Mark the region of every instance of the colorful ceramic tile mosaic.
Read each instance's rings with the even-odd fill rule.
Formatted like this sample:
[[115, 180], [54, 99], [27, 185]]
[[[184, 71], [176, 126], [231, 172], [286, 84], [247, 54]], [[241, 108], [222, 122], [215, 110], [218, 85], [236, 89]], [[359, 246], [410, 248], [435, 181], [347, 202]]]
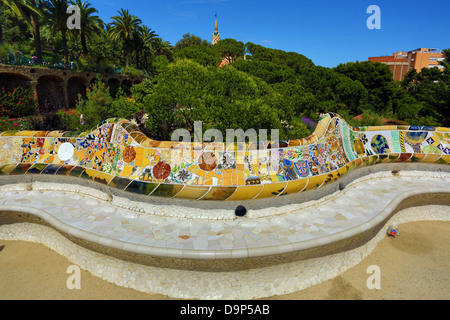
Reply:
[[235, 145], [162, 142], [149, 139], [130, 122], [122, 119], [109, 119], [90, 132], [81, 133], [71, 132], [41, 132], [33, 131], [0, 133], [0, 175], [38, 174], [49, 175], [61, 175], [92, 180], [101, 184], [129, 192], [149, 196], [199, 200], [247, 200], [273, 197], [318, 189], [337, 180], [355, 168], [390, 162], [419, 162], [445, 164], [450, 164], [450, 128], [440, 128], [409, 126], [369, 127], [352, 128], [337, 114], [327, 114], [322, 117], [315, 131], [310, 137], [297, 140], [261, 143], [257, 146], [247, 144], [244, 149]]

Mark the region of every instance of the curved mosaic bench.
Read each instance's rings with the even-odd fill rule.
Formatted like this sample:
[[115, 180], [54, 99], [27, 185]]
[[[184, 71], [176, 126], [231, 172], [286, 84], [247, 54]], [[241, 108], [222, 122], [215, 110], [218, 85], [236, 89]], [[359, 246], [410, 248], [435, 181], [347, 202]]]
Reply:
[[[58, 131], [54, 132], [29, 131], [0, 133], [0, 175], [38, 174], [76, 177], [90, 180], [124, 191], [146, 196], [198, 200], [242, 201], [276, 197], [319, 189], [337, 180], [357, 168], [383, 163], [412, 162], [450, 164], [450, 128], [417, 127], [413, 126], [351, 127], [337, 114], [326, 114], [321, 118], [314, 133], [308, 138], [288, 141], [270, 142], [240, 146], [236, 144], [165, 142], [155, 141], [148, 138], [131, 122], [121, 119], [109, 119], [90, 132], [79, 133]], [[280, 159], [275, 164], [271, 160], [275, 153]]]

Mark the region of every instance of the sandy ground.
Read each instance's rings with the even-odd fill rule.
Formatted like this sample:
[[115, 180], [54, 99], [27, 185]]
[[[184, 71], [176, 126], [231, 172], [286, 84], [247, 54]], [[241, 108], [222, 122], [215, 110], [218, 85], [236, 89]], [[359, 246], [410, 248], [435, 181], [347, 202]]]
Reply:
[[[408, 299], [421, 300], [448, 300], [450, 296], [450, 222], [421, 222], [407, 224], [400, 226], [401, 237], [394, 239], [384, 239], [372, 254], [360, 264], [336, 278], [303, 291], [283, 296], [274, 296], [270, 300], [341, 300], [373, 300], [377, 299], [404, 300]], [[69, 276], [66, 271], [71, 264], [66, 258], [57, 254], [43, 245], [17, 241], [0, 241], [0, 299], [7, 300], [13, 299], [44, 300], [52, 299], [61, 300], [114, 300], [118, 299], [125, 300], [169, 300], [167, 296], [145, 294], [129, 289], [121, 288], [93, 276], [87, 272], [81, 271], [81, 290], [67, 290], [66, 281]], [[367, 289], [367, 279], [372, 275], [367, 273], [368, 267], [373, 265], [379, 266], [381, 273], [381, 290], [371, 290]]]

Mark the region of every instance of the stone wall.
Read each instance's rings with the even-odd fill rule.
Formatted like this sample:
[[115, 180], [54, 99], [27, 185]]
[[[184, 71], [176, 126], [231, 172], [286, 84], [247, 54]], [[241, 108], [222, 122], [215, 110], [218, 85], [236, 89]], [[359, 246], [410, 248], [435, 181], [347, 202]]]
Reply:
[[88, 88], [99, 75], [105, 83], [114, 80], [120, 84], [133, 85], [142, 81], [141, 77], [131, 77], [123, 75], [107, 74], [99, 74], [92, 72], [84, 72], [61, 70], [54, 70], [42, 68], [4, 65], [0, 65], [0, 85], [3, 87], [12, 88], [20, 86], [27, 87], [31, 87], [35, 93], [40, 97], [40, 104], [51, 101], [48, 103], [57, 104], [57, 107], [74, 107], [74, 99]]

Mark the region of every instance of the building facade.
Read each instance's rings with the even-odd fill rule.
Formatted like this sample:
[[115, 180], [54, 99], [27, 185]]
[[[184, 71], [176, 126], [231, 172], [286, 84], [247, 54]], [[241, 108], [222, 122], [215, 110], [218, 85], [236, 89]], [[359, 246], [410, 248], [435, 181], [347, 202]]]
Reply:
[[369, 61], [387, 64], [391, 69], [395, 81], [402, 81], [407, 73], [414, 68], [419, 72], [424, 68], [437, 68], [441, 69], [443, 68], [440, 64], [445, 58], [442, 52], [438, 49], [420, 48], [407, 52], [400, 51], [390, 56], [374, 57], [370, 57]]

